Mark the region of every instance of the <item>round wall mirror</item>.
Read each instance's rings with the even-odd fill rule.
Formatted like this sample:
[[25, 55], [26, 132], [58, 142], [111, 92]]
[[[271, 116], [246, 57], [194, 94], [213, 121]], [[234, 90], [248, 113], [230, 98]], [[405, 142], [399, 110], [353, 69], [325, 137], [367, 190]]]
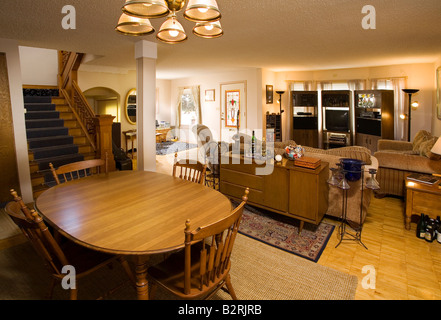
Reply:
[[131, 89], [128, 93], [126, 98], [125, 109], [126, 118], [130, 124], [136, 124], [137, 103], [136, 90], [137, 89]]

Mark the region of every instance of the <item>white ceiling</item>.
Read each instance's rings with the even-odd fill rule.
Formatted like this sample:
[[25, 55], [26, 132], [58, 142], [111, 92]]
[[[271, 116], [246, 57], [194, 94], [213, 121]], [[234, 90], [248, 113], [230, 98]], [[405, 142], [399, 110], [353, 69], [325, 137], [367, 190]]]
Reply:
[[[222, 16], [221, 21], [225, 36], [217, 39], [204, 39], [194, 36], [191, 31], [194, 24], [184, 19], [181, 12], [177, 14], [188, 35], [188, 40], [182, 44], [170, 45], [158, 42], [158, 53], [157, 68], [158, 78], [168, 79], [185, 77], [208, 71], [213, 72], [244, 68], [265, 68], [276, 71], [328, 69], [414, 63], [432, 63], [441, 57], [441, 0], [245, 0], [217, 0]], [[157, 41], [154, 35], [142, 37], [131, 37], [118, 34], [113, 30], [121, 14], [122, 0], [0, 0], [0, 38], [17, 39], [20, 45], [81, 52], [94, 55], [95, 59], [86, 63], [90, 69], [109, 67], [119, 70], [135, 69], [134, 43], [140, 40]], [[76, 8], [76, 30], [64, 30], [60, 24], [64, 15], [60, 12], [66, 3]], [[377, 18], [375, 30], [363, 30], [361, 23], [364, 16], [361, 9], [367, 4], [375, 6]], [[166, 18], [150, 20], [157, 31]]]

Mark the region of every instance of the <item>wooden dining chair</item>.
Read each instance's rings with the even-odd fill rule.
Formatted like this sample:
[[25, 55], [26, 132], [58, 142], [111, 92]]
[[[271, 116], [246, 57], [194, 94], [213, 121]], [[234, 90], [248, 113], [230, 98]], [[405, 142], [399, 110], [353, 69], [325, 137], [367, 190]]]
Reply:
[[99, 174], [104, 167], [104, 173], [108, 174], [108, 167], [107, 152], [104, 159], [96, 159], [80, 161], [63, 165], [55, 169], [52, 163], [48, 163], [55, 180], [58, 185], [64, 182], [89, 176], [95, 174]]
[[171, 255], [165, 260], [159, 264], [148, 268], [148, 278], [151, 282], [151, 290], [150, 297], [153, 297], [158, 286], [163, 288], [178, 297], [184, 299], [194, 299], [209, 298], [225, 285], [228, 292], [234, 300], [237, 300], [231, 281], [229, 273], [231, 265], [230, 258], [243, 213], [244, 207], [248, 199], [249, 188], [247, 188], [241, 202], [232, 212], [229, 216], [211, 225], [199, 227], [195, 229], [191, 227], [191, 223], [188, 219], [185, 224], [184, 239], [185, 237], [185, 249]]
[[172, 175], [175, 177], [178, 177], [182, 179], [194, 182], [204, 185], [207, 166], [198, 161], [194, 162], [187, 159], [183, 160], [178, 160], [178, 155], [176, 152], [174, 162]]
[[[136, 281], [133, 273], [128, 263], [123, 256], [106, 254], [86, 248], [66, 239], [62, 244], [56, 242], [41, 216], [34, 210], [27, 207], [18, 195], [16, 191], [11, 190], [14, 200], [6, 204], [5, 210], [14, 222], [28, 239], [38, 254], [43, 260], [52, 277], [52, 281], [48, 298], [52, 297], [54, 287], [57, 282], [61, 283], [66, 274], [63, 273], [63, 266], [73, 266], [75, 269], [75, 280], [76, 288], [69, 288], [70, 292], [70, 299], [76, 300], [78, 296], [78, 280], [104, 267], [109, 267], [114, 261], [119, 261], [128, 276], [128, 280], [135, 286]], [[114, 287], [111, 291], [115, 290]]]

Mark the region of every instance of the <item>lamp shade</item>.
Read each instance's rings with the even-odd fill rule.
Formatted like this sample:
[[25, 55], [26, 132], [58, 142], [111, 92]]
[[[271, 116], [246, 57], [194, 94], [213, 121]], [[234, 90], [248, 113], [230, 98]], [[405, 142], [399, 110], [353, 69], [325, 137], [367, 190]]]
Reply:
[[431, 150], [431, 152], [437, 154], [441, 155], [441, 137], [439, 137], [437, 141]]
[[149, 20], [135, 17], [127, 15], [123, 13], [121, 16], [115, 29], [118, 32], [126, 35], [139, 36], [147, 35], [152, 33], [155, 31]]
[[178, 21], [175, 14], [171, 15], [162, 25], [159, 31], [156, 36], [158, 40], [171, 44], [183, 42], [188, 38], [182, 26]]
[[219, 37], [223, 35], [223, 31], [221, 27], [221, 25], [219, 21], [215, 21], [217, 22], [207, 22], [197, 23], [193, 29], [193, 33], [198, 36], [204, 38], [215, 38]]
[[126, 0], [126, 3], [122, 6], [122, 11], [128, 15], [143, 18], [158, 18], [168, 16], [169, 12], [168, 6], [164, 0]]
[[221, 14], [217, 5], [216, 0], [189, 0], [187, 7], [184, 13], [184, 17], [189, 20], [195, 22], [212, 22], [217, 21], [221, 18]]

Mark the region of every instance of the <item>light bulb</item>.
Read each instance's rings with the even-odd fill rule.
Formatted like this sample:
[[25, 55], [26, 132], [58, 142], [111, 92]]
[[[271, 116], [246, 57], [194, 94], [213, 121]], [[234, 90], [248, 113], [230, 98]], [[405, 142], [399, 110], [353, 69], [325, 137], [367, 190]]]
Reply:
[[208, 10], [208, 8], [198, 8], [198, 11], [202, 13], [206, 13]]
[[210, 25], [206, 25], [205, 28], [208, 32], [209, 31], [213, 30], [214, 27], [211, 23]]
[[179, 34], [179, 32], [175, 30], [170, 30], [169, 33], [170, 36], [173, 37], [177, 37]]

